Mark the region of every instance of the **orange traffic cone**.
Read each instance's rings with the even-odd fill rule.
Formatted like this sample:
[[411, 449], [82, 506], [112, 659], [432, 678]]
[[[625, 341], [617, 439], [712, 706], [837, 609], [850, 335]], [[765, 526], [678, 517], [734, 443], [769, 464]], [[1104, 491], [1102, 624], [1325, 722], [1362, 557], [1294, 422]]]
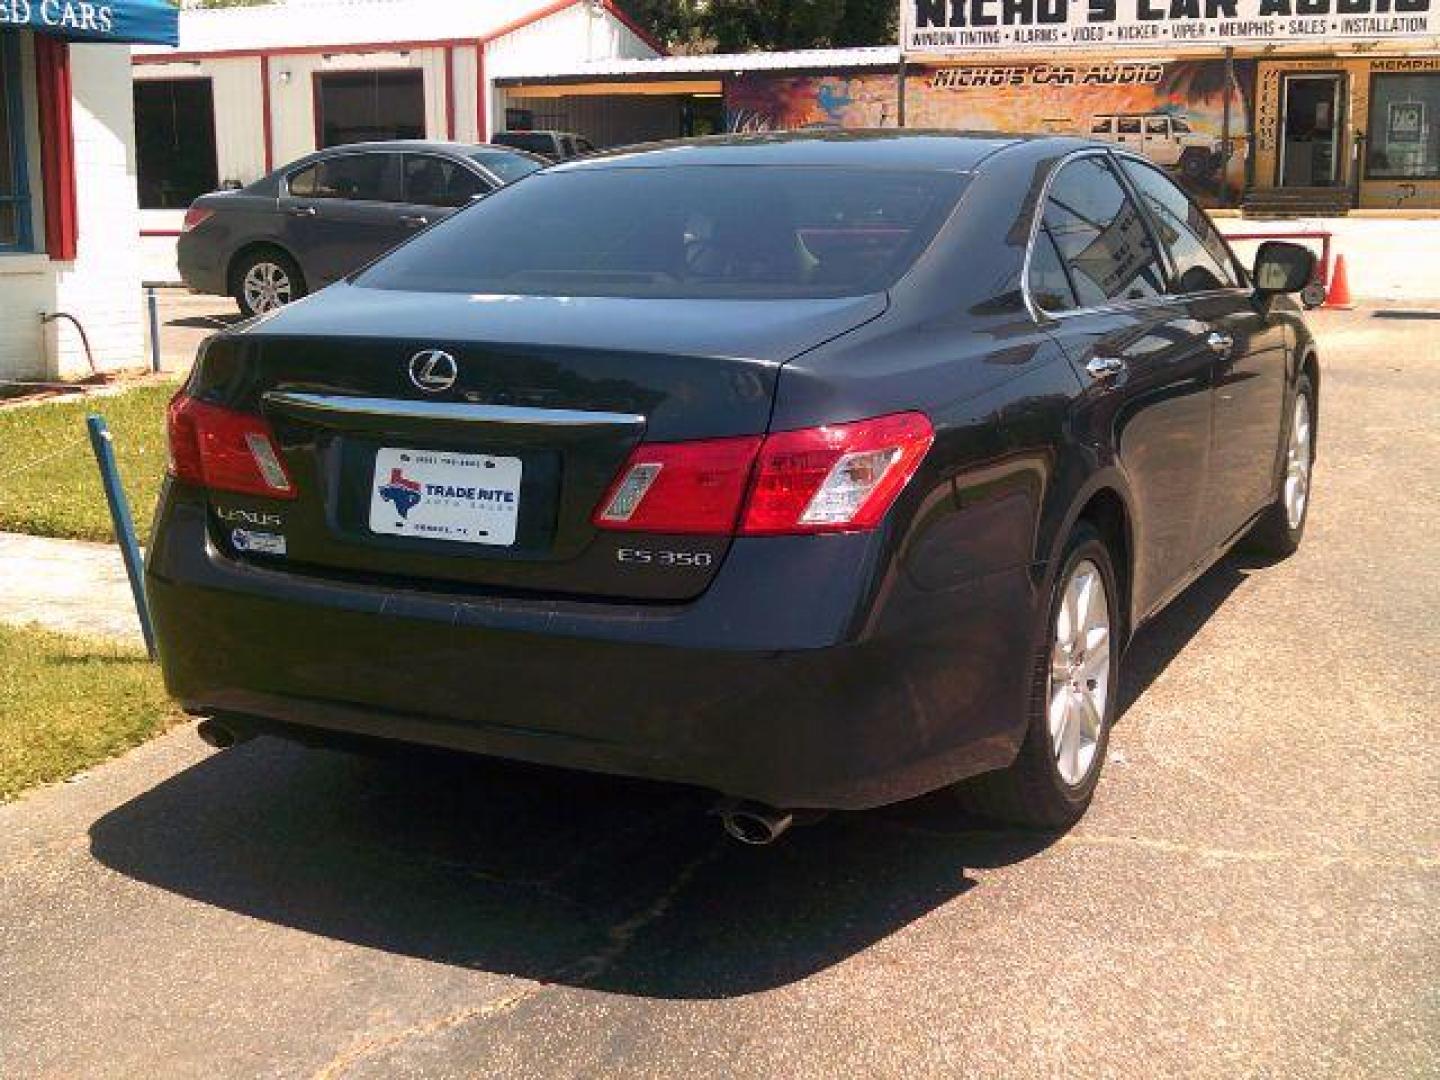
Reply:
[[1352, 310], [1356, 306], [1351, 295], [1344, 254], [1339, 254], [1336, 258], [1324, 305], [1325, 309]]

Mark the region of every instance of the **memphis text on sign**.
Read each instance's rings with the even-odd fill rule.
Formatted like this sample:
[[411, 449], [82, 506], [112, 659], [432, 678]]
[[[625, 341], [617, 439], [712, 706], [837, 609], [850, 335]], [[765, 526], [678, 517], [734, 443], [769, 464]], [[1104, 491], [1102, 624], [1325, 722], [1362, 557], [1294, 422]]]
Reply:
[[1440, 0], [904, 0], [902, 7], [902, 46], [908, 53], [935, 54], [1042, 47], [1047, 49], [1174, 45], [1311, 44], [1333, 42], [1440, 37], [1440, 18], [1434, 9]]

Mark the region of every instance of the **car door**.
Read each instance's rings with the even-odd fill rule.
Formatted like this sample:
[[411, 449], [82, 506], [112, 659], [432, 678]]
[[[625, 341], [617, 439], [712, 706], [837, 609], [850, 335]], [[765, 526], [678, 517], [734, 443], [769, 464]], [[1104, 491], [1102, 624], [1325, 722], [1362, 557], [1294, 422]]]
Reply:
[[425, 153], [408, 153], [403, 156], [402, 205], [399, 220], [408, 236], [446, 217], [494, 189], [495, 184], [464, 163], [451, 158]]
[[1288, 338], [1282, 325], [1256, 307], [1242, 269], [1206, 213], [1160, 170], [1146, 162], [1122, 156], [1121, 169], [1130, 180], [1172, 265], [1174, 293], [1184, 302], [1192, 318], [1206, 327], [1206, 341], [1211, 350], [1213, 411], [1209, 479], [1203, 524], [1205, 541], [1211, 546], [1226, 542], [1272, 499], [1288, 375]]
[[314, 162], [289, 175], [279, 208], [285, 219], [284, 234], [287, 245], [300, 262], [312, 289], [326, 285], [357, 269], [409, 236], [400, 199], [401, 155], [391, 152], [366, 151], [336, 154]]
[[1197, 533], [1204, 506], [1210, 445], [1212, 355], [1205, 340], [1207, 326], [1195, 319], [1185, 303], [1167, 293], [1167, 272], [1149, 227], [1106, 152], [1097, 150], [1066, 159], [1051, 179], [1029, 257], [1028, 289], [1033, 303], [1069, 357], [1083, 385], [1074, 416], [1075, 436], [1093, 449], [1101, 465], [1115, 465], [1123, 474], [1130, 494], [1135, 543], [1132, 602], [1142, 616], [1163, 602], [1202, 555]]

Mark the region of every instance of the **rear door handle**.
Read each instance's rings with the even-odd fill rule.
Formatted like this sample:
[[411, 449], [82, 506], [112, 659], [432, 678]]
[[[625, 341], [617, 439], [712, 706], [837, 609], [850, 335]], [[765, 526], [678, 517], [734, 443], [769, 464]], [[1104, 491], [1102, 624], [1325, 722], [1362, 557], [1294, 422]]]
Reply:
[[1124, 360], [1118, 357], [1108, 356], [1095, 356], [1086, 365], [1086, 371], [1096, 380], [1110, 379], [1118, 376], [1124, 372], [1127, 366]]
[[315, 207], [311, 206], [297, 206], [291, 208], [287, 211], [289, 215], [293, 217], [306, 218], [317, 216], [317, 211]]
[[1234, 338], [1230, 335], [1219, 331], [1208, 334], [1205, 340], [1208, 348], [1215, 354], [1223, 357], [1230, 355], [1234, 346]]
[[429, 220], [427, 217], [418, 215], [407, 215], [400, 218], [401, 222], [408, 227], [413, 228], [420, 228], [429, 224]]

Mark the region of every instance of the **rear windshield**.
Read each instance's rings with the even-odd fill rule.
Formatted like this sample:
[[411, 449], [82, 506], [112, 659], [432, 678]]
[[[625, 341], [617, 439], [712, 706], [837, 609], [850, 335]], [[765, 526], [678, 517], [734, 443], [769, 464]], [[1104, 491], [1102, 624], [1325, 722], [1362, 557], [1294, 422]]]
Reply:
[[539, 174], [489, 197], [394, 252], [359, 276], [357, 284], [380, 289], [495, 294], [753, 299], [857, 295], [884, 290], [897, 281], [929, 243], [958, 199], [964, 177], [951, 173], [794, 166], [687, 166], [683, 167], [590, 169]]
[[520, 153], [508, 153], [501, 151], [481, 151], [470, 154], [471, 158], [505, 184], [511, 183], [546, 166], [545, 161]]

